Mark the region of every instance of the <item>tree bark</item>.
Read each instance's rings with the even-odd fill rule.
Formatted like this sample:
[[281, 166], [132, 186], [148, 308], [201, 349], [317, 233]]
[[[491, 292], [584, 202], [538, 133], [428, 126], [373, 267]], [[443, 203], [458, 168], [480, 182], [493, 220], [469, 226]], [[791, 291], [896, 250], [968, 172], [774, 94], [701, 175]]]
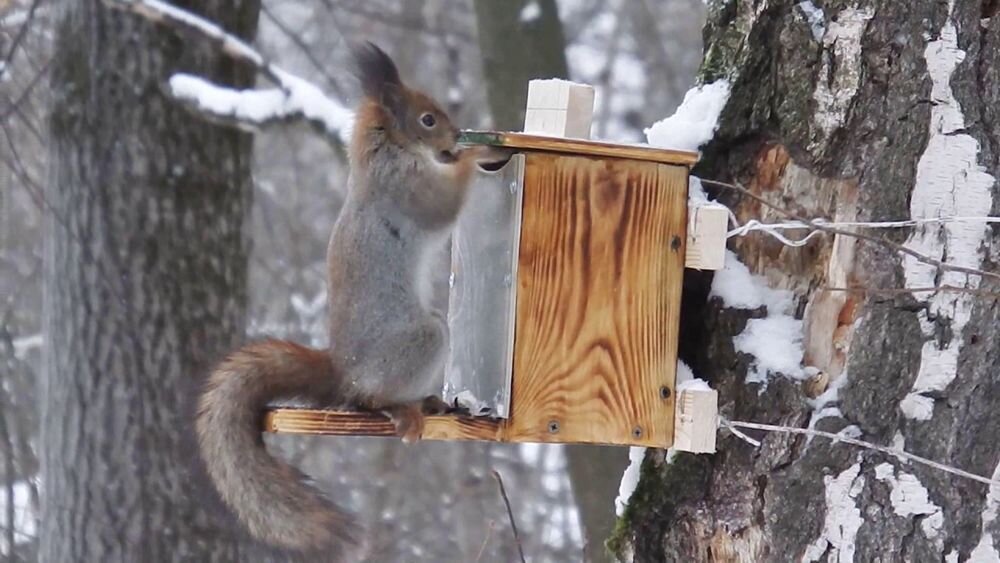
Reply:
[[[41, 561], [230, 561], [239, 559], [238, 537], [218, 523], [219, 513], [210, 511], [205, 490], [196, 484], [196, 453], [189, 430], [196, 383], [219, 356], [241, 339], [244, 330], [248, 241], [242, 226], [251, 204], [251, 136], [208, 124], [182, 110], [164, 94], [164, 82], [173, 72], [189, 72], [241, 88], [252, 85], [252, 72], [219, 54], [217, 48], [103, 6], [98, 0], [79, 0], [63, 4], [52, 71], [54, 98], [51, 119], [53, 166], [46, 196], [50, 204], [44, 277], [46, 350], [42, 391], [42, 519], [39, 544]], [[208, 0], [181, 3], [248, 40], [255, 35], [260, 0]]]
[[[475, 5], [483, 67], [491, 113], [494, 119], [494, 127], [499, 130], [518, 131], [523, 129], [528, 81], [534, 78], [568, 78], [568, 69], [565, 54], [565, 39], [555, 0], [476, 0]], [[534, 3], [538, 8], [536, 17], [521, 19], [522, 10], [528, 3]]]
[[[993, 2], [868, 0], [851, 4], [727, 1], [710, 5], [702, 79], [707, 82], [726, 77], [733, 87], [714, 140], [705, 148], [697, 176], [739, 182], [766, 198], [803, 216], [847, 220], [887, 220], [922, 215], [997, 215], [1000, 198], [995, 180], [1000, 156], [997, 129], [1000, 94], [1000, 22]], [[895, 447], [996, 479], [998, 472], [1000, 330], [1000, 309], [994, 299], [952, 293], [892, 294], [826, 292], [817, 288], [849, 284], [872, 288], [912, 287], [922, 268], [881, 247], [841, 238], [817, 240], [803, 248], [787, 248], [761, 235], [736, 242], [737, 255], [755, 272], [766, 273], [769, 285], [793, 290], [803, 326], [804, 362], [823, 373], [805, 382], [772, 376], [766, 386], [745, 383], [753, 358], [735, 351], [733, 342], [750, 320], [767, 312], [732, 309], [707, 293], [711, 275], [690, 275], [682, 318], [682, 356], [720, 392], [721, 414], [729, 419], [814, 428], [834, 432], [850, 427], [864, 440]], [[1000, 535], [998, 497], [979, 484], [889, 456], [818, 438], [748, 432], [764, 442], [758, 450], [723, 431], [715, 456], [678, 455], [671, 464], [661, 452], [650, 452], [643, 465], [641, 480], [612, 544], [623, 561], [996, 561]], [[1000, 246], [997, 226], [965, 225], [949, 227], [932, 225], [886, 236], [944, 260], [996, 272]], [[720, 193], [741, 219], [783, 219], [746, 198]], [[930, 270], [931, 283], [974, 286], [980, 280]], [[811, 404], [808, 400], [831, 386], [840, 387]], [[983, 280], [979, 286], [997, 292], [997, 284]], [[810, 24], [810, 8], [823, 9]]]

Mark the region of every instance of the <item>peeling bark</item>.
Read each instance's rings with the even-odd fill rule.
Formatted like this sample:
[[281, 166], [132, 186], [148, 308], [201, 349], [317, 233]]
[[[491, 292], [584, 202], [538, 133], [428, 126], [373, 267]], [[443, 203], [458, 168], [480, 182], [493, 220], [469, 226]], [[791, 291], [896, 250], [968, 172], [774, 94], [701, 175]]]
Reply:
[[[842, 220], [908, 219], [919, 210], [913, 200], [920, 170], [952, 175], [958, 190], [970, 174], [987, 174], [976, 215], [998, 214], [1000, 195], [996, 179], [1000, 154], [996, 127], [1000, 103], [1000, 23], [989, 3], [918, 1], [803, 2], [731, 0], [710, 5], [702, 79], [729, 78], [733, 89], [716, 134], [695, 174], [708, 178], [736, 181], [803, 216]], [[883, 248], [848, 240], [818, 239], [803, 248], [788, 248], [759, 235], [734, 242], [741, 259], [774, 286], [794, 290], [805, 332], [806, 363], [820, 368], [824, 377], [805, 384], [773, 377], [765, 389], [745, 382], [749, 359], [735, 352], [732, 343], [748, 320], [765, 312], [728, 309], [707, 295], [710, 274], [690, 274], [685, 291], [681, 357], [720, 392], [721, 413], [728, 418], [838, 431], [854, 425], [864, 440], [890, 445], [986, 476], [999, 473], [1000, 375], [1000, 307], [995, 300], [972, 298], [955, 305], [952, 298], [818, 292], [824, 286], [904, 287], [908, 280], [901, 257]], [[637, 561], [994, 561], [1000, 544], [997, 497], [988, 498], [987, 486], [827, 440], [769, 434], [759, 450], [723, 432], [717, 454], [702, 458], [702, 479], [659, 489], [676, 473], [688, 474], [691, 463], [647, 463], [635, 499], [620, 524], [614, 545], [620, 557]], [[1000, 227], [983, 227], [981, 245], [960, 230], [930, 226], [886, 234], [900, 244], [914, 231], [945, 259], [997, 271], [1000, 253]], [[928, 370], [928, 351], [953, 350], [955, 377], [936, 387], [917, 377]], [[974, 152], [957, 162], [927, 162], [939, 145], [934, 135], [959, 136]], [[741, 219], [781, 220], [774, 213], [725, 191], [719, 194]], [[946, 75], [933, 68], [949, 32], [960, 54]], [[904, 400], [915, 392], [925, 398], [929, 416], [915, 419]], [[839, 385], [839, 395], [816, 408], [811, 401], [829, 385]], [[951, 89], [958, 114], [944, 114], [939, 93]], [[958, 201], [930, 204], [933, 209], [967, 205], [973, 196], [957, 194]], [[951, 128], [942, 118], [961, 121]]]

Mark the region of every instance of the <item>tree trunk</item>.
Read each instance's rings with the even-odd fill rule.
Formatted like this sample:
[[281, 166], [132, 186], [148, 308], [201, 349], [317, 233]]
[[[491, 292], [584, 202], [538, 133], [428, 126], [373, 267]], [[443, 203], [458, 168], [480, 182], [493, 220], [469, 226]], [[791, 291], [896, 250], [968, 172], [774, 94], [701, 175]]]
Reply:
[[[251, 203], [250, 136], [206, 123], [184, 112], [163, 93], [164, 81], [175, 71], [191, 72], [222, 83], [248, 88], [252, 83], [252, 72], [220, 55], [215, 47], [105, 7], [97, 0], [79, 0], [63, 4], [53, 67], [54, 102], [51, 119], [53, 166], [47, 196], [50, 206], [44, 279], [46, 350], [42, 391], [42, 521], [39, 540], [41, 561], [230, 561], [239, 559], [237, 537], [217, 524], [219, 513], [209, 512], [205, 492], [194, 479], [196, 453], [189, 429], [195, 385], [219, 356], [239, 341], [244, 331], [248, 242], [242, 226]], [[242, 37], [254, 37], [260, 0], [206, 0], [178, 3], [193, 9]]]
[[[884, 220], [915, 217], [998, 215], [998, 108], [1000, 104], [1000, 27], [995, 2], [868, 0], [847, 5], [793, 1], [749, 2], [734, 0], [711, 4], [702, 80], [731, 79], [732, 90], [715, 138], [706, 148], [697, 176], [735, 181], [804, 217], [840, 220]], [[949, 284], [999, 290], [995, 282], [925, 267], [884, 248], [843, 237], [818, 239], [803, 248], [787, 248], [762, 235], [753, 235], [734, 244], [740, 259], [772, 286], [793, 290], [802, 327], [805, 363], [822, 371], [812, 378], [769, 377], [767, 385], [745, 382], [755, 358], [735, 351], [733, 339], [766, 310], [728, 309], [718, 297], [706, 298], [711, 275], [693, 275], [685, 289], [682, 354], [697, 374], [719, 390], [721, 414], [731, 419], [856, 433], [864, 440], [895, 447], [985, 476], [998, 477], [1000, 398], [1000, 311], [995, 298], [948, 292], [912, 294], [821, 292], [823, 286], [891, 288]], [[750, 432], [764, 443], [757, 449], [723, 431], [715, 456], [678, 455], [671, 464], [660, 451], [646, 456], [640, 482], [612, 545], [623, 559], [639, 561], [997, 561], [1000, 533], [997, 493], [989, 494], [987, 486], [889, 456], [824, 439]], [[1000, 247], [997, 226], [957, 222], [879, 234], [945, 261], [996, 272]], [[720, 193], [741, 219], [783, 220], [747, 198]], [[839, 386], [810, 404], [809, 397]]]
[[[476, 0], [475, 4], [487, 92], [495, 129], [518, 131], [523, 129], [528, 81], [534, 78], [568, 78], [565, 38], [556, 3], [552, 0]], [[614, 528], [614, 501], [618, 492], [618, 477], [626, 464], [628, 450], [624, 448], [585, 446], [565, 446], [567, 469], [585, 536], [585, 555], [587, 562], [600, 562], [609, 559], [603, 544]], [[530, 10], [531, 3], [538, 9]]]
[[499, 130], [518, 131], [523, 129], [528, 80], [535, 78], [568, 78], [568, 69], [565, 54], [565, 39], [555, 0], [475, 0], [475, 6], [486, 87], [491, 113], [494, 119], [494, 127]]

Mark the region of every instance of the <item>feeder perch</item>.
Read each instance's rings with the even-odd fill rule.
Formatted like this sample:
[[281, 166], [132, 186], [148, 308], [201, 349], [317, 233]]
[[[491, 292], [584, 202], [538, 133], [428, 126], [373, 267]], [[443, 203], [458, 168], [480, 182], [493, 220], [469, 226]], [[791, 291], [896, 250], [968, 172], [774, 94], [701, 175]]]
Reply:
[[[697, 159], [697, 153], [591, 141], [567, 135], [589, 136], [593, 99], [591, 88], [562, 81], [531, 81], [525, 127], [539, 134], [473, 131], [463, 133], [463, 142], [509, 147], [517, 153], [500, 170], [478, 174], [453, 234], [448, 319], [451, 340], [442, 398], [462, 407], [463, 414], [432, 415], [426, 422], [423, 439], [610, 444], [692, 448], [696, 451], [714, 451], [717, 396], [713, 393], [676, 396], [675, 377], [682, 280], [685, 264], [707, 269], [720, 267], [725, 245], [725, 221], [719, 231], [717, 212], [688, 211], [688, 171]], [[391, 423], [379, 414], [280, 408], [267, 413], [266, 431], [337, 435], [394, 435]]]

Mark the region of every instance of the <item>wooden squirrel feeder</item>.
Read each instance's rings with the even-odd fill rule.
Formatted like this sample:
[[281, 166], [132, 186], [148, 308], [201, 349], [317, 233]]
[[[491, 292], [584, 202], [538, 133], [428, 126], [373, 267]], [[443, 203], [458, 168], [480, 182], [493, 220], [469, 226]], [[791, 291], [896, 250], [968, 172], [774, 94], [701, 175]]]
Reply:
[[[465, 132], [463, 141], [513, 148], [517, 154], [499, 170], [479, 174], [453, 236], [449, 312], [451, 343], [443, 398], [472, 414], [428, 416], [423, 439], [614, 444], [677, 448], [689, 451], [714, 451], [716, 411], [714, 392], [693, 391], [678, 399], [675, 384], [682, 279], [685, 266], [717, 270], [724, 253], [727, 215], [724, 208], [688, 206], [688, 175], [698, 153], [588, 141], [589, 132], [594, 92], [588, 87], [555, 80], [530, 83], [525, 133]], [[264, 427], [271, 432], [343, 435], [395, 435], [386, 417], [371, 413], [279, 408], [269, 412]]]

